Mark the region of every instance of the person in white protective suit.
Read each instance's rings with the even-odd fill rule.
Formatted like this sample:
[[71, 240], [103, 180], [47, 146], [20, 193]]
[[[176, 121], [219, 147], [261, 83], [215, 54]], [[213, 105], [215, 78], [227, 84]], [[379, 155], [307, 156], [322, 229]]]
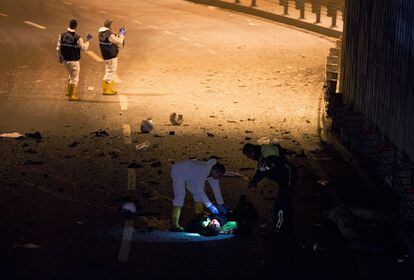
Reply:
[[117, 69], [119, 48], [121, 48], [124, 46], [124, 42], [125, 36], [127, 32], [125, 28], [121, 27], [118, 35], [112, 33], [111, 28], [113, 21], [109, 19], [106, 19], [103, 27], [99, 28], [99, 42], [101, 53], [105, 63], [105, 74], [103, 80], [103, 95], [114, 95], [118, 92], [113, 88], [114, 82], [113, 80], [116, 75]]
[[76, 101], [79, 99], [77, 93], [77, 88], [79, 80], [80, 65], [79, 61], [81, 57], [81, 50], [86, 51], [89, 46], [89, 41], [94, 37], [88, 33], [85, 43], [83, 40], [76, 32], [75, 28], [76, 30], [78, 24], [76, 20], [72, 19], [69, 23], [69, 27], [66, 32], [60, 34], [58, 40], [56, 50], [60, 63], [63, 64], [69, 73], [66, 90], [66, 96], [68, 96], [70, 101]]
[[[224, 202], [221, 192], [219, 180], [225, 173], [225, 168], [222, 164], [218, 163], [216, 159], [211, 159], [207, 161], [189, 160], [175, 163], [172, 167], [171, 173], [173, 184], [174, 195], [172, 215], [171, 228], [172, 231], [183, 231], [183, 227], [179, 226], [179, 220], [181, 212], [181, 208], [183, 207], [186, 193], [186, 189], [193, 195], [193, 199], [195, 203], [195, 214], [201, 214], [205, 207], [213, 214], [219, 214], [220, 212], [227, 215], [227, 210], [224, 206]], [[218, 207], [213, 204], [208, 197], [205, 191], [205, 182], [208, 181], [213, 191]]]

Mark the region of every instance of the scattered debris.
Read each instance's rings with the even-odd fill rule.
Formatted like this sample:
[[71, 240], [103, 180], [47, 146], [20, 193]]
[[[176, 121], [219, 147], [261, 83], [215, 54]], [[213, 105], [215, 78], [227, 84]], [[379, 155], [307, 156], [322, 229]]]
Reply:
[[245, 132], [246, 134], [250, 134], [254, 132], [253, 131], [247, 130]]
[[240, 168], [240, 171], [243, 172], [244, 171], [255, 170], [255, 168], [249, 167], [244, 167]]
[[106, 132], [106, 130], [98, 130], [93, 132], [90, 134], [94, 134], [95, 137], [105, 137], [110, 135], [108, 134], [110, 133]]
[[165, 137], [163, 136], [158, 134], [154, 134], [153, 137], [160, 138]]
[[216, 136], [212, 133], [209, 133], [208, 131], [207, 136], [211, 138], [215, 137]]
[[149, 148], [150, 144], [150, 142], [144, 142], [135, 146], [138, 151]]
[[157, 162], [152, 163], [150, 166], [154, 168], [159, 167], [162, 165], [161, 162], [157, 161]]
[[134, 169], [143, 168], [144, 166], [140, 164], [136, 163], [131, 163], [126, 167], [129, 168]]
[[81, 143], [79, 142], [75, 141], [70, 144], [69, 143], [69, 147], [76, 147]]
[[41, 140], [42, 138], [41, 134], [39, 133], [41, 132], [36, 131], [38, 132], [32, 133], [27, 133], [25, 134], [27, 138], [38, 140]]
[[142, 121], [140, 127], [141, 132], [144, 133], [148, 133], [152, 132], [153, 128], [153, 122], [151, 118], [149, 118], [147, 119]]
[[236, 172], [228, 171], [224, 174], [224, 177], [238, 177], [242, 178], [246, 180], [250, 180], [249, 179], [248, 177]]
[[88, 91], [93, 91], [94, 89], [94, 87], [90, 86], [86, 89], [88, 89]]
[[330, 183], [330, 181], [325, 179], [319, 179], [317, 183], [325, 187], [326, 186]]
[[25, 137], [21, 134], [17, 132], [12, 132], [14, 133], [6, 133], [0, 134], [0, 138], [11, 138], [20, 139]]
[[178, 114], [178, 116], [175, 112], [170, 115], [170, 120], [171, 124], [176, 125], [181, 125], [183, 122], [183, 116], [182, 114]]
[[169, 134], [170, 136], [174, 136], [175, 134], [175, 132], [174, 131], [170, 131]]
[[251, 137], [245, 137], [244, 140], [246, 141], [250, 141], [251, 139]]

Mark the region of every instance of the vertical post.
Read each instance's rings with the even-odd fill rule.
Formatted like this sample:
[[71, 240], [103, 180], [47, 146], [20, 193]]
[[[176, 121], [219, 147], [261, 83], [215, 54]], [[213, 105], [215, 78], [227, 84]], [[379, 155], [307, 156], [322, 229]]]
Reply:
[[329, 1], [327, 7], [327, 16], [332, 18], [331, 23], [331, 27], [336, 27], [337, 25], [337, 16], [338, 6], [333, 1]]
[[289, 0], [279, 0], [279, 5], [282, 6], [283, 6], [283, 15], [288, 15], [288, 4]]
[[240, 2], [240, 0], [235, 0], [235, 2], [233, 3], [239, 4]]
[[321, 21], [321, 12], [322, 4], [322, 0], [312, 0], [312, 13], [315, 13], [316, 19], [315, 23], [320, 23]]
[[252, 0], [251, 2], [251, 6], [254, 7], [258, 6], [256, 4], [256, 0]]
[[295, 0], [295, 8], [299, 10], [300, 12], [300, 19], [304, 19], [305, 17], [305, 1], [303, 0]]

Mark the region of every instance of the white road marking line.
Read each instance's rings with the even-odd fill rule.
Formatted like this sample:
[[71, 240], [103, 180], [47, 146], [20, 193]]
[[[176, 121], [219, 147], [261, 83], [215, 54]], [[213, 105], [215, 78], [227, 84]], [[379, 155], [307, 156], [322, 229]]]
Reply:
[[216, 10], [217, 8], [218, 7], [212, 6], [207, 6], [208, 9]]
[[90, 50], [86, 51], [87, 54], [96, 61], [99, 62], [103, 62], [104, 60], [99, 56], [97, 54]]
[[129, 124], [123, 124], [123, 131], [124, 137], [124, 141], [126, 144], [130, 144], [132, 143], [131, 138], [131, 128]]
[[124, 111], [128, 109], [128, 99], [126, 95], [120, 95], [118, 96], [120, 101], [121, 110]]
[[89, 8], [91, 7], [81, 5], [79, 5], [79, 8], [87, 10], [91, 9]]
[[153, 29], [158, 30], [159, 28], [159, 27], [152, 25], [148, 25], [148, 27]]
[[253, 26], [259, 26], [259, 24], [251, 22], [249, 22], [248, 25]]
[[124, 224], [122, 240], [118, 258], [119, 263], [120, 262], [126, 262], [128, 259], [131, 246], [131, 243], [134, 231], [134, 221], [132, 220], [126, 220]]
[[204, 46], [198, 43], [193, 43], [194, 46], [198, 47], [202, 47]]
[[164, 33], [172, 36], [176, 36], [176, 34], [170, 31], [163, 31]]
[[115, 17], [123, 19], [127, 18], [125, 16], [116, 14]]
[[24, 21], [24, 23], [40, 29], [45, 30], [46, 28], [46, 27], [39, 24], [34, 23], [30, 21]]
[[66, 5], [71, 6], [73, 5], [73, 3], [65, 1], [62, 1], [62, 3]]
[[0, 16], [7, 17], [8, 17], [8, 15], [3, 13], [0, 13]]
[[127, 176], [128, 181], [127, 182], [127, 189], [130, 190], [136, 190], [136, 181], [137, 183], [136, 169], [134, 168], [128, 168], [127, 171], [128, 172]]
[[179, 39], [184, 41], [189, 42], [192, 40], [186, 37], [179, 37]]
[[107, 14], [107, 12], [102, 10], [97, 10], [98, 13], [103, 14]]
[[133, 20], [134, 23], [139, 24], [143, 24], [143, 22], [137, 20]]

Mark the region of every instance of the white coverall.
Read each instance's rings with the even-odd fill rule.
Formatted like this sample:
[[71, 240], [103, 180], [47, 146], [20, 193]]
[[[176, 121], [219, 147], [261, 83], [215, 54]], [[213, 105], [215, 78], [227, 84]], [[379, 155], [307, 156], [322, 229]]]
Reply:
[[[116, 75], [117, 69], [118, 59], [116, 56], [115, 58], [103, 61], [105, 62], [105, 74], [103, 80], [109, 83], [113, 80]], [[125, 36], [120, 34], [120, 35], [111, 34], [110, 38], [109, 36], [109, 41], [113, 44], [117, 45], [121, 49], [124, 45], [124, 38]], [[109, 28], [105, 27], [101, 27], [100, 29], [99, 27], [99, 32], [103, 32], [107, 30], [109, 30]]]
[[[78, 82], [79, 82], [80, 62], [78, 61], [63, 61], [63, 63], [65, 67], [69, 73], [69, 75], [68, 79], [70, 84], [77, 86]], [[89, 47], [89, 41], [85, 42], [84, 43], [82, 38], [79, 38], [77, 44], [80, 49], [84, 51], [87, 51]], [[58, 55], [60, 55], [60, 47], [61, 35], [59, 35], [56, 50]], [[74, 29], [68, 28], [69, 33], [70, 32], [75, 32], [75, 30]]]
[[218, 162], [214, 159], [206, 161], [189, 160], [175, 163], [172, 167], [171, 172], [174, 194], [173, 206], [182, 207], [184, 203], [186, 192], [186, 187], [193, 195], [194, 202], [202, 202], [208, 209], [212, 204], [205, 192], [205, 182], [208, 181], [213, 191], [217, 204], [219, 205], [223, 204], [223, 199], [220, 187], [219, 180], [209, 177], [212, 167]]

